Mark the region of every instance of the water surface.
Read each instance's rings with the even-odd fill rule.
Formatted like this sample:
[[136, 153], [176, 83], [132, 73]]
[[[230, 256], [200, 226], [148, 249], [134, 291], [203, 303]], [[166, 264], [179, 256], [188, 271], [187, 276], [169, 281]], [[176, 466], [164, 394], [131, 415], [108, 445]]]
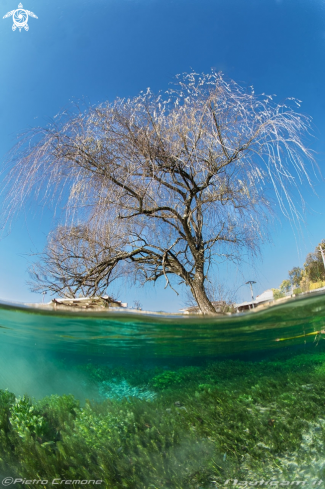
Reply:
[[[63, 481], [61, 486], [81, 487], [99, 480], [102, 488], [207, 488], [242, 483], [261, 485], [262, 477], [272, 485], [291, 485], [320, 486], [325, 475], [325, 343], [325, 294], [316, 294], [256, 312], [216, 318], [212, 317], [130, 313], [126, 311], [106, 312], [87, 312], [53, 311], [6, 304], [0, 305], [0, 473], [20, 479], [34, 480], [28, 487], [40, 486], [40, 479], [49, 481], [43, 487], [50, 487], [56, 477]], [[15, 483], [26, 487], [26, 481]]]

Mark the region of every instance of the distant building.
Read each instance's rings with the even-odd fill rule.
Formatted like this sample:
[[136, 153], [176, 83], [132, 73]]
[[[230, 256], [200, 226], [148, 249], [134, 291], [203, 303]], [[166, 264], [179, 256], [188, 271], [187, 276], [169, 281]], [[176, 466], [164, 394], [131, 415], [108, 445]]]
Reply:
[[103, 296], [99, 297], [87, 297], [81, 298], [53, 299], [51, 303], [55, 308], [66, 309], [70, 308], [79, 309], [92, 309], [96, 310], [109, 308], [112, 307], [127, 307], [127, 303], [123, 303], [112, 298], [108, 296]]
[[107, 300], [113, 304], [116, 304], [116, 306], [127, 308], [128, 307], [128, 303], [124, 303], [120, 301], [115, 300], [111, 298], [107, 295], [103, 295], [105, 296], [101, 296], [101, 298]]
[[274, 300], [273, 291], [272, 289], [268, 289], [261, 294], [256, 297], [256, 302], [260, 303], [268, 301], [272, 301]]
[[237, 311], [237, 312], [241, 312], [246, 311], [268, 302], [273, 302], [274, 298], [272, 289], [267, 289], [267, 290], [262, 293], [262, 294], [258, 295], [254, 301], [249, 301], [243, 302], [234, 306]]
[[[235, 304], [234, 307], [237, 312], [247, 311], [256, 307], [262, 304], [269, 303], [273, 302], [274, 298], [272, 289], [268, 289], [256, 297], [255, 301], [249, 301], [243, 302], [239, 304]], [[216, 313], [223, 314], [226, 305], [226, 301], [212, 301], [212, 304], [216, 310]], [[179, 311], [185, 314], [202, 314], [198, 306], [193, 306], [183, 309]]]
[[[226, 302], [224, 301], [213, 301], [211, 302], [214, 307], [216, 311], [216, 313], [223, 314], [223, 311], [226, 306]], [[198, 306], [193, 306], [183, 309], [181, 309], [180, 312], [182, 312], [185, 314], [201, 314], [201, 312]]]

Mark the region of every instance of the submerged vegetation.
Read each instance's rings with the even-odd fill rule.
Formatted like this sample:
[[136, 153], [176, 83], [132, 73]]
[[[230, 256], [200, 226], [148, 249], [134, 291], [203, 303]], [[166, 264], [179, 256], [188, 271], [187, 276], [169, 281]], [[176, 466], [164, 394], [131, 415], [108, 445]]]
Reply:
[[[77, 480], [103, 480], [103, 487], [118, 489], [159, 488], [212, 488], [224, 483], [225, 479], [256, 480], [263, 478], [282, 480], [311, 480], [325, 475], [325, 461], [323, 455], [325, 444], [325, 353], [319, 344], [316, 353], [307, 351], [294, 357], [276, 357], [258, 362], [228, 360], [211, 363], [201, 367], [185, 367], [172, 370], [157, 368], [141, 371], [88, 365], [83, 368], [90, 382], [97, 383], [99, 395], [98, 400], [89, 400], [83, 405], [71, 395], [53, 395], [37, 401], [26, 396], [17, 397], [8, 391], [0, 391], [0, 471], [14, 477]], [[100, 390], [105, 385], [109, 387], [104, 397]], [[140, 395], [145, 392], [155, 393], [151, 397]], [[74, 487], [83, 486], [80, 481]]]

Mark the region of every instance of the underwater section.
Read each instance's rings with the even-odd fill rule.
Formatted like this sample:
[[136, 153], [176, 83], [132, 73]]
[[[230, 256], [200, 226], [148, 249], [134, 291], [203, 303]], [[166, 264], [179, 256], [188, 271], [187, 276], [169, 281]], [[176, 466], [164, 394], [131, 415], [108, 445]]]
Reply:
[[287, 486], [322, 487], [325, 483], [325, 333], [325, 294], [316, 294], [256, 312], [219, 318], [187, 317], [157, 314], [56, 312], [1, 304], [0, 312], [0, 483], [17, 487], [80, 487], [96, 485], [103, 488], [158, 489], [206, 489], [218, 487]]

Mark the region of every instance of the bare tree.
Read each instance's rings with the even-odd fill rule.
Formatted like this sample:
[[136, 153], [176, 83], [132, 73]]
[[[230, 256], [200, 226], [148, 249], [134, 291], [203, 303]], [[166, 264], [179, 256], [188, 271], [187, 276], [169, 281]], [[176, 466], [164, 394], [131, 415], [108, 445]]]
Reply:
[[109, 227], [109, 222], [100, 233], [98, 229], [93, 231], [84, 225], [74, 226], [59, 226], [49, 235], [47, 245], [42, 255], [43, 259], [30, 268], [30, 273], [32, 277], [31, 288], [35, 292], [51, 291], [65, 297], [75, 297], [77, 293], [83, 296], [94, 295], [99, 292], [103, 294], [107, 288], [116, 278], [120, 278], [123, 273], [123, 267], [116, 268], [118, 260], [112, 261], [108, 269], [105, 265], [117, 251], [128, 244], [124, 235], [119, 235], [114, 227]]
[[314, 160], [302, 140], [303, 134], [309, 134], [310, 120], [291, 109], [294, 100], [279, 105], [274, 103], [271, 96], [255, 96], [253, 89], [245, 90], [232, 81], [226, 81], [222, 74], [213, 72], [206, 75], [186, 74], [178, 78], [175, 88], [155, 96], [149, 89], [133, 99], [119, 99], [72, 114], [64, 114], [48, 127], [35, 129], [25, 135], [12, 154], [7, 185], [8, 216], [12, 209], [23, 205], [30, 194], [42, 201], [66, 202], [66, 222], [52, 233], [40, 263], [35, 265], [33, 273], [40, 289], [73, 295], [81, 290], [93, 295], [106, 289], [111, 280], [122, 275], [140, 283], [153, 282], [165, 276], [166, 286], [173, 286], [172, 276], [189, 287], [203, 314], [215, 313], [204, 286], [214, 259], [238, 259], [245, 250], [255, 254], [265, 233], [264, 226], [270, 214], [268, 203], [273, 188], [283, 213], [295, 220], [300, 215], [288, 192], [290, 185], [298, 187], [304, 176], [310, 184], [305, 164]]
[[133, 308], [138, 310], [142, 310], [142, 305], [140, 301], [138, 300], [134, 300], [133, 303]]
[[[224, 314], [227, 312], [231, 311], [235, 312], [236, 294], [238, 289], [231, 288], [224, 283], [211, 282], [210, 280], [205, 282], [205, 288], [208, 298], [214, 306], [218, 305], [217, 309]], [[194, 298], [189, 289], [186, 289], [185, 293], [185, 297], [184, 304], [188, 307], [197, 309], [198, 305]]]

